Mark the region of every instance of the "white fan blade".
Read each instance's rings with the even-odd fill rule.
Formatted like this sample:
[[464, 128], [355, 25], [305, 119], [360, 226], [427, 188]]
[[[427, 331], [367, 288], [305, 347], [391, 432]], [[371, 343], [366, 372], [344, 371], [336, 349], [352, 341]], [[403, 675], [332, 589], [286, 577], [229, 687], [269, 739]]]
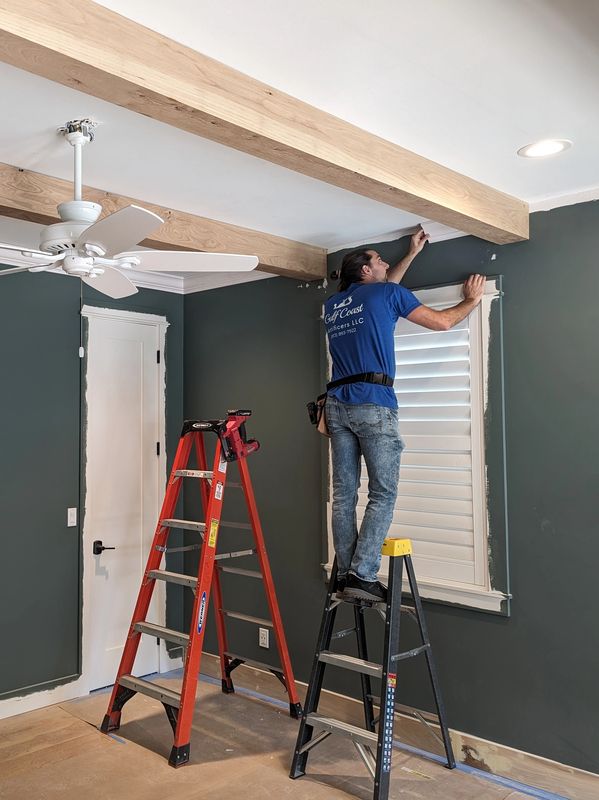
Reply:
[[32, 250], [28, 247], [11, 245], [6, 243], [0, 243], [0, 250], [9, 250], [18, 252], [24, 255], [38, 258], [41, 257], [50, 259], [54, 258], [55, 260], [62, 257], [62, 253], [55, 255], [51, 253], [38, 250]]
[[95, 289], [115, 299], [126, 297], [137, 293], [137, 289], [131, 280], [116, 269], [111, 267], [104, 267], [104, 274], [93, 277], [82, 277], [83, 282]]
[[150, 211], [134, 205], [130, 205], [104, 218], [88, 227], [77, 240], [76, 246], [77, 250], [87, 244], [100, 246], [107, 258], [134, 244], [138, 243], [144, 239], [164, 222], [162, 218]]
[[245, 272], [255, 269], [260, 260], [255, 256], [220, 253], [212, 253], [189, 251], [171, 251], [149, 250], [121, 253], [116, 258], [134, 258], [139, 260], [139, 264], [135, 263], [133, 267], [137, 270], [169, 272]]

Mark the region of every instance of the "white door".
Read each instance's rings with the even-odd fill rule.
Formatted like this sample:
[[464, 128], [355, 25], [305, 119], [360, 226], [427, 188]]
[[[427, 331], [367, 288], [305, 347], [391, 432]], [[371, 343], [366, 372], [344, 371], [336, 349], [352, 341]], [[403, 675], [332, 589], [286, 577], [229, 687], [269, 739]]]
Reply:
[[[114, 682], [157, 520], [165, 484], [164, 459], [157, 454], [164, 451], [164, 378], [162, 353], [158, 364], [157, 351], [162, 350], [166, 323], [163, 317], [87, 308], [83, 311], [89, 322], [84, 419], [86, 425], [84, 555], [84, 675], [88, 678], [90, 691]], [[143, 675], [159, 671], [159, 650], [155, 637], [142, 635], [133, 674]], [[164, 624], [164, 594], [162, 587], [154, 593], [149, 619]], [[93, 555], [94, 541], [108, 548], [99, 554]]]

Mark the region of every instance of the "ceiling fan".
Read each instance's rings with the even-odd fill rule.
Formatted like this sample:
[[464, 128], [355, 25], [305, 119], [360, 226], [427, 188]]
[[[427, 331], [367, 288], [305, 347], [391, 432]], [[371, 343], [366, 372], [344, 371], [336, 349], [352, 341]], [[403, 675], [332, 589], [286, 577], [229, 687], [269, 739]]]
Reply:
[[0, 242], [0, 249], [17, 251], [30, 261], [32, 265], [0, 270], [0, 277], [21, 272], [40, 272], [58, 268], [67, 274], [78, 277], [88, 285], [113, 298], [122, 298], [138, 292], [136, 286], [120, 269], [167, 272], [238, 272], [253, 270], [258, 264], [257, 256], [189, 251], [128, 250], [159, 227], [165, 221], [155, 213], [135, 205], [130, 205], [111, 214], [98, 221], [102, 208], [99, 204], [82, 200], [82, 148], [93, 140], [95, 123], [88, 119], [69, 121], [60, 131], [74, 149], [74, 199], [57, 205], [61, 222], [44, 227], [40, 233], [40, 246], [38, 251]]

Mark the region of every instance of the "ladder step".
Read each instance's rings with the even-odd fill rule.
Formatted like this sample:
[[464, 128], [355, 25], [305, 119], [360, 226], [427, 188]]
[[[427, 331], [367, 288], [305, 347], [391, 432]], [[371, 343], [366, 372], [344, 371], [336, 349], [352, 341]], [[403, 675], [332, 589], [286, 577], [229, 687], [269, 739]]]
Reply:
[[216, 561], [224, 559], [242, 557], [242, 556], [253, 555], [257, 552], [255, 549], [248, 549], [250, 550], [235, 551], [228, 553], [222, 553], [215, 556]]
[[367, 745], [377, 744], [378, 740], [378, 734], [341, 721], [325, 717], [313, 713], [309, 713], [306, 719], [306, 723], [317, 729], [322, 729], [343, 735], [348, 737], [354, 741]]
[[262, 579], [262, 573], [258, 571], [232, 567], [222, 566], [219, 565], [218, 568], [221, 572], [226, 573], [237, 574], [259, 579]]
[[267, 671], [274, 671], [282, 673], [282, 667], [277, 667], [242, 656], [229, 652], [225, 652], [225, 654], [231, 661], [236, 659], [248, 666], [253, 667]]
[[151, 623], [145, 622], [138, 622], [134, 624], [134, 629], [142, 633], [151, 635], [164, 640], [168, 641], [187, 647], [189, 643], [189, 635]]
[[174, 519], [164, 519], [160, 521], [160, 525], [164, 527], [187, 529], [201, 532], [205, 531], [205, 523], [197, 521], [192, 521], [172, 518]]
[[170, 689], [131, 675], [122, 675], [118, 682], [122, 686], [130, 689], [158, 700], [163, 703], [178, 708], [180, 707], [180, 694]]
[[164, 570], [153, 570], [148, 572], [148, 577], [158, 580], [164, 580], [165, 582], [178, 584], [188, 586], [194, 589], [197, 585], [197, 578], [198, 577], [175, 573]]
[[322, 651], [319, 655], [319, 661], [361, 673], [374, 677], [382, 678], [382, 666], [378, 664], [348, 655], [329, 652], [331, 651]]
[[213, 471], [201, 470], [180, 469], [175, 471], [175, 477], [187, 477], [207, 479], [213, 479]]
[[273, 623], [271, 620], [259, 618], [238, 612], [221, 609], [221, 611], [225, 616], [237, 619], [244, 621], [254, 623], [263, 626], [269, 627], [273, 627]]

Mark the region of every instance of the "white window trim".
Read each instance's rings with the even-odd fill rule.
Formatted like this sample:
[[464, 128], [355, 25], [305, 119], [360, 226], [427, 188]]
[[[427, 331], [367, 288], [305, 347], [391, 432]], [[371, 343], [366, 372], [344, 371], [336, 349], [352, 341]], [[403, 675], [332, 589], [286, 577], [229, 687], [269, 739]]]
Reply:
[[[427, 577], [418, 578], [419, 592], [423, 598], [460, 605], [490, 612], [501, 612], [504, 603], [512, 596], [491, 586], [488, 555], [489, 523], [486, 495], [487, 478], [484, 445], [484, 420], [488, 402], [488, 377], [490, 322], [492, 302], [501, 296], [499, 279], [491, 278], [486, 281], [485, 292], [481, 303], [473, 313], [470, 320], [470, 340], [477, 339], [479, 344], [475, 358], [471, 359], [471, 392], [479, 391], [479, 402], [472, 405], [471, 427], [473, 496], [483, 502], [473, 502], [474, 529], [480, 534], [475, 537], [475, 580], [473, 584]], [[332, 473], [329, 447], [329, 498], [327, 504], [327, 548], [328, 560], [323, 566], [328, 577], [331, 571], [334, 555], [331, 518], [332, 508]], [[439, 287], [441, 296], [431, 307], [443, 308], [454, 305], [462, 299], [461, 285]], [[379, 576], [383, 581], [388, 575], [388, 561], [383, 559]], [[408, 591], [407, 577], [404, 579], [403, 591]]]

